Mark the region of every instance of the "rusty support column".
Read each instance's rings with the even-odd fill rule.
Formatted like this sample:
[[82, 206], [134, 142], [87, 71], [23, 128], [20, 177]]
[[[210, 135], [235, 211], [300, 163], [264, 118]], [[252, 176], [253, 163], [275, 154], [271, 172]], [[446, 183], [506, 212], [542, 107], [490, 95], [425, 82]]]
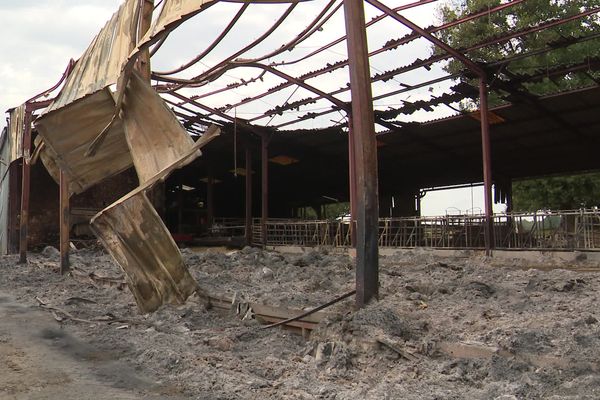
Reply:
[[262, 199], [261, 210], [261, 227], [262, 243], [265, 248], [268, 242], [267, 237], [268, 204], [268, 139], [266, 135], [262, 135], [261, 142], [261, 195]]
[[214, 223], [214, 174], [212, 166], [209, 161], [208, 169], [207, 184], [207, 224], [210, 231]]
[[349, 173], [349, 184], [350, 216], [350, 226], [349, 224], [350, 233], [351, 247], [356, 249], [356, 206], [357, 202], [355, 162], [354, 146], [353, 143], [354, 137], [351, 117], [348, 121], [348, 125], [349, 129], [348, 134], [349, 162], [348, 161]]
[[27, 262], [28, 231], [29, 202], [30, 198], [30, 162], [29, 158], [31, 153], [31, 139], [32, 111], [27, 105], [26, 107], [24, 121], [23, 146], [22, 180], [21, 202], [19, 242], [19, 250], [20, 256], [19, 263], [23, 264]]
[[60, 257], [61, 261], [60, 266], [60, 270], [61, 274], [65, 274], [69, 270], [70, 262], [69, 264], [70, 226], [70, 207], [68, 182], [68, 178], [61, 169], [60, 176], [60, 250]]
[[481, 125], [482, 145], [483, 172], [484, 182], [484, 199], [485, 221], [484, 231], [485, 237], [485, 245], [486, 255], [490, 256], [493, 248], [493, 220], [492, 197], [492, 179], [491, 156], [491, 150], [489, 126], [488, 115], [488, 92], [486, 80], [483, 78], [479, 79]]
[[346, 26], [352, 106], [351, 116], [352, 120], [356, 183], [356, 192], [357, 236], [356, 247], [357, 251], [356, 266], [356, 303], [358, 307], [363, 307], [372, 299], [378, 297], [379, 282], [378, 263], [378, 194], [377, 151], [374, 127], [374, 119], [367, 43], [363, 0], [344, 0], [344, 7]]
[[245, 181], [245, 237], [247, 246], [252, 244], [252, 168], [251, 149], [248, 147], [246, 147], [245, 152], [245, 168], [246, 172]]

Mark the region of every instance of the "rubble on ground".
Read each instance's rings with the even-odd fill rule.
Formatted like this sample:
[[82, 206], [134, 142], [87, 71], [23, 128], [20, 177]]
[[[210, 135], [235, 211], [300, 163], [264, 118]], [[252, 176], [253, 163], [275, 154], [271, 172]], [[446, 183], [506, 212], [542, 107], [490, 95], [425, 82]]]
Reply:
[[[15, 256], [4, 257], [0, 266], [0, 289], [11, 294], [21, 303], [48, 308], [61, 326], [106, 351], [117, 352], [122, 360], [151, 370], [175, 392], [195, 398], [228, 399], [498, 399], [591, 399], [600, 397], [600, 314], [597, 310], [600, 282], [597, 272], [579, 272], [599, 267], [583, 258], [572, 265], [557, 265], [555, 261], [539, 260], [538, 269], [529, 269], [532, 264], [517, 260], [501, 261], [474, 255], [440, 258], [430, 251], [418, 250], [381, 258], [381, 299], [356, 312], [350, 298], [327, 310], [329, 316], [316, 327], [309, 339], [282, 329], [262, 329], [258, 321], [211, 309], [203, 296], [193, 296], [184, 306], [164, 306], [152, 314], [140, 315], [130, 292], [123, 286], [123, 274], [103, 250], [86, 249], [71, 254], [73, 270], [70, 276], [57, 275], [59, 261], [52, 250], [30, 255], [28, 264], [20, 267]], [[183, 258], [203, 291], [249, 301], [298, 309], [316, 307], [354, 288], [354, 269], [351, 257], [323, 249], [312, 249], [300, 254], [282, 254], [248, 247], [238, 251], [218, 250], [182, 250]]]

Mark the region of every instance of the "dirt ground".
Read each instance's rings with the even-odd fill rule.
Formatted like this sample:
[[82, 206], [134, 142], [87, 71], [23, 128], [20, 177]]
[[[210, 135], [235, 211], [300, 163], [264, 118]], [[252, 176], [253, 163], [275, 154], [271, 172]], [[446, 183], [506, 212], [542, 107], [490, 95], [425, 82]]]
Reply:
[[[558, 265], [544, 256], [534, 263], [515, 260], [502, 261], [474, 256], [440, 258], [425, 250], [381, 258], [381, 300], [355, 312], [351, 298], [335, 305], [307, 340], [283, 329], [262, 329], [257, 321], [206, 308], [205, 300], [195, 295], [183, 306], [165, 306], [152, 315], [140, 315], [116, 265], [102, 250], [79, 250], [72, 255], [73, 273], [69, 276], [57, 275], [58, 253], [50, 247], [40, 254], [30, 253], [28, 265], [18, 265], [13, 255], [0, 259], [0, 399], [55, 399], [88, 398], [86, 393], [98, 393], [94, 398], [133, 399], [463, 399], [600, 399], [600, 355], [599, 266], [582, 258], [573, 265]], [[295, 256], [249, 248], [238, 251], [183, 251], [188, 266], [204, 291], [254, 302], [299, 308], [314, 307], [354, 288], [354, 268], [351, 258], [319, 249]]]

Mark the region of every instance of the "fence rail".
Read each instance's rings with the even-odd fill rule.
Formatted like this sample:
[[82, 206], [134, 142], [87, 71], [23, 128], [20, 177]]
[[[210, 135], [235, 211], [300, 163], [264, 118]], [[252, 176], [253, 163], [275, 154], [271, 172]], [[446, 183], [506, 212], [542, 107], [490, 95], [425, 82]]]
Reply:
[[[498, 249], [548, 249], [581, 250], [600, 249], [600, 213], [597, 209], [500, 214], [493, 216], [494, 227], [493, 231], [494, 247]], [[442, 248], [475, 249], [484, 248], [484, 215], [448, 215], [436, 217], [417, 217], [383, 218], [379, 219], [379, 247], [410, 248], [419, 247]], [[267, 223], [267, 244], [274, 246], [290, 245], [295, 246], [325, 246], [346, 247], [351, 245], [351, 225], [349, 221], [303, 220], [281, 220], [269, 219]], [[253, 221], [253, 239], [255, 243], [262, 243], [262, 229], [259, 218]]]

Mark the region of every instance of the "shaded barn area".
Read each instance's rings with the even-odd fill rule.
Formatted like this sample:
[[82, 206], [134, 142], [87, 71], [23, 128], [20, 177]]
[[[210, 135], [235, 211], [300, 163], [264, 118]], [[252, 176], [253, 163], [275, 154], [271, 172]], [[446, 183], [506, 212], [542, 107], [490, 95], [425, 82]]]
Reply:
[[[535, 101], [502, 106], [490, 110], [492, 125], [491, 143], [496, 201], [505, 200], [512, 180], [540, 176], [597, 170], [599, 166], [595, 146], [600, 139], [600, 116], [596, 111], [600, 96], [599, 88], [589, 88], [540, 98]], [[208, 236], [215, 221], [235, 220], [237, 228], [214, 231], [221, 236], [245, 236], [245, 227], [239, 224], [245, 217], [247, 197], [246, 156], [250, 156], [251, 178], [250, 201], [253, 218], [261, 218], [262, 185], [261, 138], [253, 133], [230, 124], [224, 126], [224, 134], [206, 146], [206, 155], [178, 171], [157, 191], [155, 203], [172, 233], [195, 237]], [[479, 165], [481, 140], [477, 115], [468, 114], [409, 126], [377, 135], [380, 212], [381, 217], [417, 216], [415, 201], [421, 188], [466, 184], [483, 181]], [[270, 218], [299, 218], [299, 209], [306, 207], [318, 209], [321, 205], [349, 201], [348, 140], [347, 132], [340, 127], [318, 130], [279, 131], [272, 134], [268, 147], [268, 194]], [[58, 246], [58, 185], [49, 175], [41, 162], [32, 166], [30, 241], [34, 249], [46, 245]], [[94, 214], [138, 185], [134, 170], [129, 170], [71, 199], [72, 235], [83, 239], [92, 236], [86, 224]], [[13, 187], [9, 214], [14, 221], [20, 207], [20, 161], [15, 161], [6, 177], [7, 183]], [[13, 253], [18, 247], [18, 224], [11, 223], [10, 245]], [[396, 209], [390, 209], [392, 196]]]
[[[591, 171], [600, 167], [594, 146], [600, 138], [600, 116], [596, 111], [600, 96], [599, 88], [590, 88], [538, 98], [534, 101], [501, 106], [490, 110], [493, 182], [496, 187], [494, 201], [511, 203], [511, 183], [515, 180], [540, 176]], [[421, 189], [439, 186], [449, 186], [481, 182], [483, 178], [479, 167], [481, 152], [478, 114], [464, 115], [408, 126], [377, 135], [380, 217], [406, 217], [418, 215], [416, 200]], [[261, 140], [258, 136], [241, 128], [226, 125], [221, 136], [206, 147], [207, 155], [177, 172], [167, 182], [167, 218], [172, 231], [181, 233], [208, 234], [212, 225], [230, 219], [237, 221], [237, 228], [230, 234], [242, 236], [246, 202], [250, 201], [253, 219], [261, 216], [262, 188]], [[317, 209], [324, 204], [349, 201], [348, 135], [341, 127], [319, 130], [278, 131], [273, 133], [268, 144], [268, 218], [296, 219], [300, 217], [299, 210], [307, 206]], [[246, 172], [248, 154], [251, 168], [250, 199], [246, 198], [247, 183]], [[182, 210], [178, 210], [179, 194], [184, 205]], [[179, 219], [186, 225], [178, 228]], [[182, 184], [188, 190], [179, 190]]]

